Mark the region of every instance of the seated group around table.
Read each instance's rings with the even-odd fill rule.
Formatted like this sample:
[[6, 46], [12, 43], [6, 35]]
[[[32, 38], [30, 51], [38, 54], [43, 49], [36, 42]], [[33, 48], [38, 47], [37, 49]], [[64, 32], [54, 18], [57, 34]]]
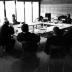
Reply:
[[69, 54], [71, 46], [72, 38], [72, 27], [68, 32], [64, 32], [64, 31], [59, 29], [58, 27], [54, 27], [53, 30], [53, 35], [51, 36], [49, 36], [48, 35], [46, 44], [45, 48], [45, 52], [50, 55], [54, 55], [59, 57], [60, 55], [61, 57], [66, 55]]
[[31, 33], [30, 34], [29, 29], [27, 24], [23, 24], [21, 28], [22, 32], [18, 34], [19, 35], [15, 37], [17, 38], [15, 39], [14, 34], [15, 33], [14, 30], [13, 25], [12, 27], [9, 23], [9, 21], [5, 21], [1, 28], [0, 29], [0, 46], [4, 46], [2, 47], [5, 48], [6, 53], [13, 53], [14, 51], [14, 46], [16, 41], [14, 41], [16, 40], [22, 44], [22, 49], [24, 50], [24, 54], [25, 52], [30, 53], [35, 53], [37, 50], [38, 45], [37, 44], [40, 40], [40, 36], [36, 35], [37, 34]]
[[[5, 22], [4, 23], [0, 29], [0, 46], [4, 46], [2, 47], [5, 48], [6, 53], [13, 53], [14, 51], [15, 40], [16, 40], [22, 44], [22, 48], [25, 55], [25, 53], [29, 53], [32, 54], [30, 53], [35, 54], [37, 52], [39, 44], [38, 44], [40, 41], [40, 36], [33, 33], [30, 33], [29, 31], [28, 24], [23, 24], [21, 28], [22, 32], [18, 34], [16, 38], [18, 39], [15, 39], [14, 36], [14, 32], [15, 34], [13, 26], [12, 27], [9, 23], [9, 21], [7, 21]], [[45, 52], [48, 54], [50, 54], [50, 55], [57, 52], [57, 53], [61, 54], [59, 53], [66, 55], [64, 54], [69, 53], [70, 45], [71, 47], [72, 35], [72, 28], [67, 32], [65, 32], [61, 30], [57, 27], [54, 27], [52, 36], [48, 36], [46, 44], [44, 51]]]

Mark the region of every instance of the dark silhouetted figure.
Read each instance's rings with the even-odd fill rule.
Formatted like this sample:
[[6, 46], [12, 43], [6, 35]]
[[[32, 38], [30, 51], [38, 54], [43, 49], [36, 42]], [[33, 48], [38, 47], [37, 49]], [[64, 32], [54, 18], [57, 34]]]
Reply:
[[46, 53], [52, 55], [54, 54], [64, 56], [66, 52], [66, 50], [68, 46], [67, 47], [67, 42], [65, 38], [63, 37], [59, 28], [58, 27], [54, 27], [53, 32], [54, 30], [54, 32], [53, 36], [47, 39], [47, 41], [46, 45], [45, 50]]
[[14, 45], [14, 39], [12, 39], [12, 35], [14, 34], [14, 29], [11, 25], [10, 27], [8, 20], [7, 22], [6, 20], [1, 28], [1, 42], [4, 47], [5, 45], [6, 51], [6, 52], [10, 52], [12, 49]]
[[71, 24], [72, 23], [72, 19], [70, 18], [70, 14], [67, 14], [66, 22], [67, 24]]
[[29, 32], [28, 25], [27, 24], [23, 24], [21, 28], [22, 30], [22, 32], [18, 34], [17, 39], [18, 41], [22, 43], [22, 47], [24, 52], [23, 53], [23, 58], [24, 62], [28, 64], [27, 68], [29, 65], [29, 69], [31, 66], [35, 67], [33, 66], [38, 66], [39, 62], [37, 56], [36, 55], [38, 47], [37, 43], [40, 41], [40, 36], [36, 35], [37, 34], [31, 33]]
[[67, 51], [71, 52], [70, 51], [70, 50], [72, 47], [72, 28], [71, 28], [66, 32], [64, 34], [64, 38], [66, 38], [67, 43], [68, 47]]
[[[22, 44], [26, 46], [24, 46], [24, 51], [27, 52], [31, 52], [29, 53], [33, 52], [36, 52], [37, 50], [37, 44], [40, 40], [40, 36], [36, 35], [37, 34], [31, 33], [29, 32], [28, 25], [27, 24], [23, 24], [21, 28], [22, 30], [22, 32], [18, 34], [17, 39], [19, 42], [25, 42]], [[26, 44], [25, 45], [25, 43], [26, 43]]]
[[13, 13], [12, 17], [13, 21], [13, 25], [19, 24], [21, 23], [17, 21], [15, 15]]
[[63, 23], [70, 24], [72, 23], [72, 18], [71, 20], [70, 14], [66, 14], [68, 15], [63, 15], [58, 17], [58, 20], [62, 21]]
[[43, 21], [43, 16], [40, 16], [39, 19], [39, 21]]

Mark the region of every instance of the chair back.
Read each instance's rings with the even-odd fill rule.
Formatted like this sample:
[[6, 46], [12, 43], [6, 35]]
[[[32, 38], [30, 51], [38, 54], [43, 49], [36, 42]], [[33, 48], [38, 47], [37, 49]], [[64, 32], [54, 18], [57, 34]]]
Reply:
[[37, 44], [32, 43], [34, 42], [26, 41], [22, 41], [22, 48], [23, 48], [25, 52], [30, 52], [30, 53], [38, 51], [37, 50]]

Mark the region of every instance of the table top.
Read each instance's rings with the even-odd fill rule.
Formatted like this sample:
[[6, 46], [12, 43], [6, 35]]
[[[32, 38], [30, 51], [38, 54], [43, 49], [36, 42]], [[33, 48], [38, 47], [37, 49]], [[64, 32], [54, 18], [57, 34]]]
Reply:
[[[33, 23], [29, 24], [29, 26], [42, 25], [40, 24], [50, 25], [52, 26], [46, 27], [48, 26], [43, 26], [43, 28], [36, 29], [35, 27], [32, 29], [28, 31], [33, 32], [37, 34], [38, 33], [43, 33], [53, 31], [54, 26], [55, 27], [59, 27], [61, 29], [67, 28], [72, 26], [72, 24], [68, 24], [60, 23], [57, 24], [48, 22], [35, 22], [37, 23]], [[24, 24], [21, 24], [17, 25], [13, 25], [13, 26], [16, 32], [17, 29], [19, 34], [20, 31], [21, 33], [21, 26]]]

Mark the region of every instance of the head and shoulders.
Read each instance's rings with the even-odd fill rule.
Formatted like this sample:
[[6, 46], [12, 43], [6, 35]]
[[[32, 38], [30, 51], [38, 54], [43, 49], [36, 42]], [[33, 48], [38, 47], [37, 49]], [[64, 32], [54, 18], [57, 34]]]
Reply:
[[2, 34], [7, 33], [10, 34], [8, 33], [13, 34], [14, 34], [14, 28], [10, 25], [9, 21], [6, 20], [6, 22], [5, 20], [1, 28], [1, 33], [4, 33]]
[[36, 34], [29, 32], [29, 28], [28, 24], [26, 24], [24, 23], [21, 28], [22, 32], [17, 35], [29, 35], [33, 36], [36, 35]]
[[31, 40], [29, 41], [34, 40], [35, 40], [39, 41], [40, 39], [41, 38], [37, 35], [33, 33], [30, 33], [29, 30], [28, 24], [23, 24], [21, 28], [22, 32], [18, 34], [17, 39], [21, 39], [21, 40], [25, 39], [26, 40]]
[[64, 40], [64, 38], [60, 29], [58, 28], [60, 27], [54, 27], [53, 30], [53, 35], [49, 38], [47, 38], [47, 40], [49, 43], [52, 42], [59, 42], [63, 40]]
[[21, 27], [22, 32], [17, 35], [22, 35], [31, 34], [29, 31], [28, 24], [23, 24]]
[[13, 27], [13, 26], [9, 21], [7, 17], [5, 17], [4, 20], [2, 27], [3, 26]]

